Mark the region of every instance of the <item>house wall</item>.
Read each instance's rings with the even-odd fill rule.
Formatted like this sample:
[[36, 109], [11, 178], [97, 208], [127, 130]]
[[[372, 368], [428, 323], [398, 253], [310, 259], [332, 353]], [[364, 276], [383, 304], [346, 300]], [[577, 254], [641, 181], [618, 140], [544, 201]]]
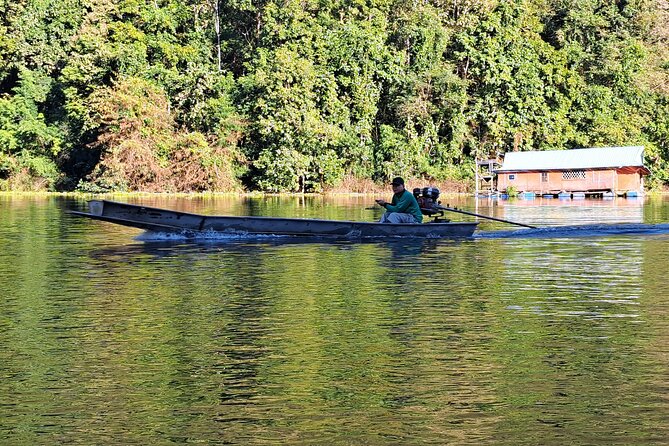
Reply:
[[634, 172], [636, 173], [618, 173], [618, 185], [617, 189], [621, 191], [633, 191], [642, 192], [642, 183], [641, 174]]
[[[563, 179], [562, 171], [554, 171], [544, 172], [547, 176], [547, 181], [542, 181], [542, 172], [530, 172], [502, 173], [498, 174], [498, 190], [503, 191], [512, 186], [518, 191], [523, 191], [539, 193], [554, 193], [562, 191], [572, 192], [577, 191], [581, 192], [610, 190], [615, 191], [641, 191], [641, 176], [638, 172], [632, 173], [617, 173], [615, 169], [607, 170], [585, 170], [585, 179]], [[511, 180], [511, 176], [516, 177]]]

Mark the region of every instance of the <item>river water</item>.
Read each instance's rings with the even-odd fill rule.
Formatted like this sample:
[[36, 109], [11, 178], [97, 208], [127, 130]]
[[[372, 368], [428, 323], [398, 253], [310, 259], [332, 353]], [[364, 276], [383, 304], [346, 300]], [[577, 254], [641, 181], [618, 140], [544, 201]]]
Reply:
[[[476, 236], [465, 240], [308, 241], [285, 238], [209, 238], [185, 241], [71, 216], [65, 211], [86, 209], [85, 198], [0, 195], [0, 445], [174, 445], [178, 444], [301, 445], [669, 445], [669, 293], [666, 286], [669, 243], [669, 197], [599, 201], [543, 200], [492, 201], [461, 197], [443, 199], [453, 207], [544, 227], [533, 231], [483, 221]], [[378, 219], [380, 210], [367, 210], [374, 197], [146, 197], [121, 197], [117, 200], [208, 214], [255, 215], [361, 220]]]

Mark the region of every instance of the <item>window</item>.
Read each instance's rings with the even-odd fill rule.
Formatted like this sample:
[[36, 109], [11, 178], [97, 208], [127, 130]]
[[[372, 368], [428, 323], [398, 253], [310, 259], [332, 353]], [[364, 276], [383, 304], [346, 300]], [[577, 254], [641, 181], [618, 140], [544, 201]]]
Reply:
[[541, 182], [547, 182], [549, 181], [548, 172], [541, 172]]
[[565, 180], [582, 180], [586, 179], [586, 172], [583, 170], [567, 170], [562, 172], [562, 179]]
[[509, 174], [509, 180], [515, 180], [515, 174]]

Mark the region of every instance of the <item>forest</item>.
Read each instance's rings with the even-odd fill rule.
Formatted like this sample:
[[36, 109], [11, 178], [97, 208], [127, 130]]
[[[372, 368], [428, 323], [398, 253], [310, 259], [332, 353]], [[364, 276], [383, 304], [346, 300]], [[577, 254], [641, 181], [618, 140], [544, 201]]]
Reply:
[[475, 161], [517, 150], [551, 150], [607, 146], [643, 145], [651, 175], [646, 184], [659, 190], [669, 185], [669, 1], [663, 0], [0, 0], [0, 191], [114, 191], [183, 192], [222, 191], [319, 192], [369, 182], [382, 183], [393, 176], [465, 183], [472, 180]]

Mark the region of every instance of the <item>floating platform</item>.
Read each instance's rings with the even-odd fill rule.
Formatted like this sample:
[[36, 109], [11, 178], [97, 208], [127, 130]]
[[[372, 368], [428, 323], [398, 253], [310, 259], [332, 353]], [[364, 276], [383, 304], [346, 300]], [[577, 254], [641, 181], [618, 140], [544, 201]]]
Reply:
[[[545, 199], [575, 200], [590, 199], [612, 199], [616, 197], [623, 198], [636, 198], [641, 197], [644, 195], [636, 191], [620, 191], [615, 193], [611, 191], [578, 191], [542, 192], [525, 191], [518, 193], [517, 198], [524, 199], [533, 199], [537, 197]], [[501, 193], [497, 198], [504, 199], [508, 199], [510, 195]]]

